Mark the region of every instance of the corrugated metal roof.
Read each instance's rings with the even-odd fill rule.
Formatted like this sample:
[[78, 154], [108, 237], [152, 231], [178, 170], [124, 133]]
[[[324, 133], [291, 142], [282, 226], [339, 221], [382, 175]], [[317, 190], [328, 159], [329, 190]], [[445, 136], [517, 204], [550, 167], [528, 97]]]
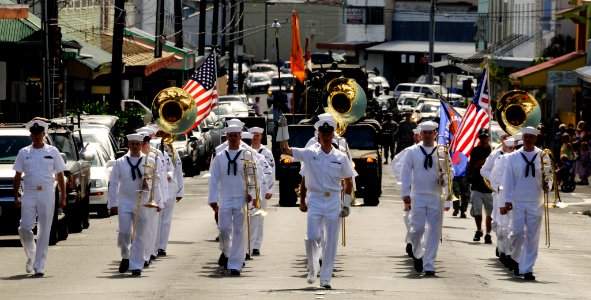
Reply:
[[[429, 52], [429, 41], [390, 41], [365, 49], [366, 52], [374, 53], [395, 52], [417, 52], [422, 53]], [[457, 53], [474, 53], [475, 49], [475, 43], [464, 43], [442, 42], [436, 42], [434, 45], [434, 53], [442, 54]]]
[[[26, 19], [0, 19], [0, 42], [17, 42], [22, 40], [28, 37], [37, 31], [41, 29], [41, 19], [30, 13]], [[14, 4], [14, 2], [7, 0], [0, 0], [0, 4]]]

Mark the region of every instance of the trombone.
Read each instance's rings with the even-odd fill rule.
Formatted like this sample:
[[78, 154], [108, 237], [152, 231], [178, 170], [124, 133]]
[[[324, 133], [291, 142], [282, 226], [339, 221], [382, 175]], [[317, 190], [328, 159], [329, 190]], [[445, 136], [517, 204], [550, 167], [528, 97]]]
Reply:
[[[458, 201], [459, 199], [454, 195], [453, 190], [453, 180], [451, 172], [451, 163], [449, 157], [449, 150], [447, 146], [443, 145], [437, 145], [437, 160], [438, 164], [439, 174], [446, 176], [447, 181], [447, 185], [446, 198], [441, 202], [440, 217], [440, 242], [444, 241], [443, 240], [443, 233], [442, 231], [444, 207], [445, 201]], [[443, 193], [443, 185], [438, 177], [439, 185], [439, 198], [442, 199]], [[442, 160], [444, 161], [442, 166]]]
[[137, 222], [139, 218], [140, 209], [140, 205], [142, 201], [143, 192], [145, 191], [144, 185], [148, 186], [147, 181], [151, 179], [151, 186], [149, 192], [150, 192], [149, 201], [142, 206], [152, 208], [158, 208], [158, 206], [154, 199], [154, 194], [156, 179], [156, 165], [155, 167], [156, 160], [153, 164], [149, 162], [149, 155], [151, 154], [158, 155], [155, 149], [150, 148], [145, 156], [144, 167], [144, 171], [142, 175], [140, 188], [138, 198], [136, 202], [136, 208], [133, 221], [132, 232], [131, 240], [133, 241], [135, 237]]
[[[545, 245], [549, 248], [550, 246], [550, 229], [549, 212], [549, 208], [563, 208], [567, 206], [566, 204], [561, 201], [560, 196], [558, 189], [556, 173], [554, 165], [552, 150], [548, 149], [543, 149], [541, 154], [540, 163], [541, 161], [542, 184], [543, 194], [544, 216], [545, 235], [546, 241]], [[554, 195], [554, 202], [549, 204], [549, 195], [550, 185], [553, 185]], [[547, 174], [548, 171], [550, 175]]]
[[249, 201], [245, 201], [247, 229], [248, 251], [248, 255], [251, 256], [251, 235], [250, 231], [251, 231], [250, 217], [255, 216], [264, 216], [268, 214], [261, 208], [261, 202], [259, 194], [259, 187], [257, 177], [256, 166], [254, 158], [254, 153], [250, 150], [244, 149], [242, 153], [243, 166], [244, 170], [245, 189], [245, 193], [248, 199], [249, 190], [254, 190], [255, 199], [253, 199], [253, 209], [252, 213], [248, 205]]

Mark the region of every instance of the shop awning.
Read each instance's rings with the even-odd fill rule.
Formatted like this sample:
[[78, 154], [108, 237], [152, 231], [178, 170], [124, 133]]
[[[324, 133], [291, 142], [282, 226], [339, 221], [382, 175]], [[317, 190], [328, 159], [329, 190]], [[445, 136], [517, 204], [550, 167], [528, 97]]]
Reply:
[[547, 83], [547, 73], [549, 70], [560, 71], [571, 71], [586, 65], [586, 54], [583, 52], [573, 52], [522, 70], [509, 75], [509, 79], [513, 85], [523, 88], [528, 88], [545, 87]]
[[[175, 47], [173, 42], [166, 41], [163, 48], [163, 51], [174, 54], [173, 61], [165, 67], [166, 69], [181, 70], [189, 70], [195, 68], [195, 51], [191, 49]], [[127, 39], [133, 40], [135, 42], [153, 48], [155, 44], [155, 37], [154, 35], [136, 28], [125, 28], [124, 32]]]
[[575, 69], [575, 72], [578, 78], [588, 83], [591, 83], [591, 66], [586, 66], [579, 68]]
[[74, 47], [64, 50], [71, 54], [74, 59], [67, 60], [68, 74], [81, 78], [95, 79], [99, 76], [111, 73], [111, 67], [112, 57], [111, 53], [105, 51], [99, 48], [78, 39], [64, 35], [62, 39], [62, 44], [67, 44], [78, 45], [78, 47]]
[[[367, 48], [365, 51], [369, 53], [391, 53], [395, 52], [408, 53], [429, 53], [429, 41], [389, 41]], [[459, 53], [474, 53], [475, 49], [474, 43], [438, 42], [434, 44], [434, 53], [440, 54]]]
[[316, 46], [317, 49], [336, 50], [355, 51], [359, 51], [373, 46], [380, 43], [378, 42], [356, 41], [349, 41], [345, 42], [322, 43], [317, 43]]
[[[0, 43], [5, 42], [16, 43], [25, 40], [25, 39], [41, 29], [41, 20], [36, 16], [34, 14], [28, 13], [28, 7], [25, 9], [22, 5], [18, 5], [9, 0], [0, 0], [0, 24]], [[23, 10], [27, 10], [25, 14]]]

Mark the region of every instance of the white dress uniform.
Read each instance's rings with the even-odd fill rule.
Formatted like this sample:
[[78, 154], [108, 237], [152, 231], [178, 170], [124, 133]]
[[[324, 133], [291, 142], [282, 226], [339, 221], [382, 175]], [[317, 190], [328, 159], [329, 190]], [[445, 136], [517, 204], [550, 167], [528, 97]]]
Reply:
[[522, 148], [508, 155], [507, 156], [507, 164], [503, 176], [504, 197], [506, 202], [512, 203], [513, 211], [510, 223], [510, 230], [508, 241], [511, 245], [513, 253], [512, 257], [519, 265], [519, 274], [525, 274], [533, 271], [533, 267], [538, 256], [539, 234], [541, 225], [543, 210], [543, 198], [541, 164], [541, 150], [535, 147], [533, 152], [527, 152]]
[[[218, 215], [218, 222], [220, 249], [228, 260], [227, 265], [227, 269], [241, 271], [245, 259], [246, 239], [246, 182], [245, 184], [243, 153], [247, 149], [240, 144], [239, 149], [235, 150], [226, 149], [216, 155], [212, 161], [210, 167], [209, 192], [208, 204], [217, 203], [219, 208]], [[249, 193], [254, 200], [255, 190], [250, 190]]]
[[[158, 142], [151, 144], [151, 150], [156, 152], [156, 154], [150, 153], [149, 155], [155, 157], [157, 174], [156, 188], [154, 199], [161, 210], [165, 207], [165, 203], [168, 197], [168, 181], [167, 177], [169, 172], [173, 170], [172, 164], [168, 161], [168, 156], [165, 156], [160, 149], [153, 147], [161, 143]], [[144, 260], [149, 263], [151, 256], [157, 256], [158, 235], [159, 229], [159, 223], [161, 212], [158, 212], [156, 208], [152, 208], [147, 211], [148, 219], [146, 245], [144, 253]], [[152, 139], [152, 141], [159, 141], [159, 139]]]
[[[310, 147], [308, 148], [291, 148], [294, 158], [303, 161], [306, 166], [304, 173], [306, 180], [308, 210], [307, 215], [307, 233], [306, 248], [308, 259], [308, 269], [316, 271], [320, 269], [320, 281], [329, 282], [332, 276], [336, 255], [340, 225], [339, 213], [341, 212], [341, 195], [342, 187], [341, 178], [349, 178], [354, 176], [353, 169], [346, 155], [333, 147], [330, 153], [326, 153], [319, 147]], [[323, 244], [322, 267], [318, 266], [320, 252], [317, 248]]]
[[[439, 228], [442, 220], [442, 204], [439, 193], [440, 186], [438, 182], [439, 174], [437, 163], [438, 158], [437, 155], [436, 147], [426, 147], [422, 144], [409, 147], [402, 166], [402, 178], [401, 197], [410, 196], [412, 202], [410, 214], [409, 226], [410, 228], [408, 233], [412, 246], [413, 254], [416, 259], [423, 259], [423, 269], [427, 272], [435, 272], [435, 266], [434, 265], [441, 235]], [[431, 164], [426, 165], [426, 157], [431, 156]], [[443, 191], [447, 191], [447, 182], [442, 187]], [[422, 147], [427, 155], [423, 154]], [[443, 180], [447, 181], [446, 175]], [[430, 230], [425, 230], [427, 226]]]
[[[146, 246], [148, 218], [149, 210], [155, 209], [142, 206], [149, 201], [150, 192], [142, 189], [142, 175], [145, 172], [144, 167], [148, 158], [148, 164], [156, 165], [157, 162], [151, 157], [147, 158], [142, 152], [139, 157], [132, 157], [127, 154], [117, 159], [112, 169], [110, 177], [108, 197], [108, 208], [118, 207], [118, 219], [119, 223], [118, 232], [118, 246], [121, 250], [121, 255], [122, 259], [129, 259], [129, 270], [139, 270], [143, 269], [144, 263], [144, 254]], [[135, 226], [135, 235], [132, 242], [132, 234], [136, 210], [138, 210], [138, 214]], [[148, 189], [152, 187], [151, 179], [147, 179]], [[140, 190], [142, 191], [140, 200]], [[131, 175], [133, 171], [135, 176]]]
[[168, 183], [168, 194], [163, 211], [161, 211], [160, 216], [159, 233], [156, 246], [157, 250], [166, 250], [167, 248], [170, 232], [173, 212], [176, 202], [176, 197], [184, 197], [184, 183], [181, 159], [177, 150], [170, 147], [170, 145], [166, 145], [166, 151], [174, 170], [170, 173], [171, 179]]
[[[13, 168], [14, 171], [24, 174], [23, 179], [23, 194], [21, 198], [21, 218], [18, 230], [21, 242], [28, 259], [34, 262], [33, 267], [35, 273], [44, 273], [48, 250], [49, 238], [55, 207], [55, 174], [63, 172], [65, 164], [57, 148], [53, 146], [45, 144], [42, 148], [36, 149], [31, 145], [27, 146], [20, 150], [16, 158]], [[34, 235], [32, 231], [36, 224], [37, 220], [37, 243], [35, 243]]]
[[494, 208], [497, 212], [495, 216], [496, 220], [497, 247], [500, 255], [503, 256], [512, 256], [512, 250], [511, 246], [508, 242], [508, 237], [510, 230], [510, 220], [513, 213], [511, 210], [504, 215], [500, 215], [500, 208], [505, 206], [505, 191], [503, 185], [503, 174], [507, 166], [507, 160], [508, 154], [504, 154], [497, 157], [490, 175], [490, 181], [491, 185], [497, 192], [492, 195], [496, 194], [496, 204]]
[[480, 170], [480, 173], [482, 177], [489, 181], [494, 189], [492, 193], [493, 205], [493, 209], [491, 213], [492, 223], [492, 230], [497, 232], [498, 222], [500, 218], [500, 211], [497, 209], [499, 201], [498, 200], [498, 188], [500, 184], [496, 186], [496, 187], [492, 185], [492, 181], [491, 174], [495, 164], [499, 160], [497, 159], [505, 153], [500, 149], [493, 152], [488, 156]]
[[[265, 210], [267, 206], [267, 200], [265, 197], [266, 194], [271, 192], [275, 182], [275, 161], [272, 152], [262, 145], [257, 149], [252, 148], [257, 154], [262, 156], [262, 160], [259, 155], [259, 161], [264, 162], [263, 169], [264, 188], [267, 192], [263, 192], [263, 187], [261, 186], [260, 196], [261, 206]], [[251, 216], [250, 224], [251, 228], [251, 254], [253, 249], [261, 249], [264, 233], [264, 216], [260, 215], [255, 216]]]

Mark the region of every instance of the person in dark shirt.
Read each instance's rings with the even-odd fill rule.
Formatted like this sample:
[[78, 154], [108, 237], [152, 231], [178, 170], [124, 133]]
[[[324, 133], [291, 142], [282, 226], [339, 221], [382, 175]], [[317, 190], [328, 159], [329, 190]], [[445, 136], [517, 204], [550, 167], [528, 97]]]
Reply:
[[417, 128], [417, 123], [411, 119], [412, 114], [412, 110], [407, 110], [403, 112], [404, 114], [404, 119], [399, 123], [398, 132], [398, 137], [397, 141], [396, 154], [408, 147], [414, 145], [413, 135], [413, 129]]
[[384, 151], [384, 156], [385, 160], [384, 164], [388, 164], [388, 158], [390, 155], [390, 160], [394, 159], [395, 154], [396, 138], [398, 131], [398, 124], [392, 120], [393, 113], [389, 112], [385, 114], [384, 119], [381, 130], [381, 141]]
[[490, 189], [484, 182], [483, 178], [480, 173], [480, 171], [487, 157], [491, 154], [490, 139], [490, 134], [487, 128], [483, 128], [479, 130], [478, 135], [480, 142], [478, 146], [474, 147], [471, 153], [468, 165], [468, 170], [471, 180], [471, 199], [472, 205], [470, 213], [474, 217], [477, 229], [473, 241], [479, 241], [483, 235], [482, 229], [483, 205], [486, 216], [486, 220], [485, 224], [486, 228], [486, 234], [484, 237], [486, 244], [492, 244], [492, 239], [490, 234], [491, 230], [491, 215], [493, 207], [492, 191]]

